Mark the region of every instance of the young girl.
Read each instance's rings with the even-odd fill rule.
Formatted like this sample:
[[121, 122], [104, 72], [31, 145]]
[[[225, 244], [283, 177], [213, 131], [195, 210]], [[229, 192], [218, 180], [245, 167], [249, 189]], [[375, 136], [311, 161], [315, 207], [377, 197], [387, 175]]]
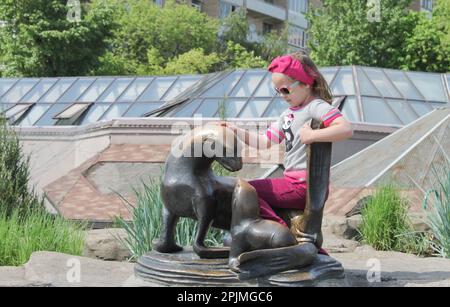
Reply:
[[[286, 150], [284, 161], [285, 172], [283, 178], [272, 178], [255, 180], [248, 182], [256, 189], [259, 198], [260, 214], [262, 218], [272, 220], [287, 226], [283, 220], [275, 214], [273, 208], [304, 209], [306, 204], [306, 170], [307, 166], [306, 145], [316, 142], [334, 142], [350, 138], [352, 134], [352, 128], [348, 121], [343, 117], [339, 110], [331, 106], [332, 94], [325, 80], [313, 62], [306, 54], [298, 52], [290, 55], [286, 55], [275, 58], [267, 69], [272, 73], [272, 81], [277, 92], [285, 99], [289, 106], [281, 115], [278, 120], [271, 125], [264, 135], [259, 135], [227, 123], [220, 123], [223, 125], [233, 129], [238, 137], [248, 145], [259, 144], [255, 147], [261, 150], [264, 144], [269, 149], [273, 143], [278, 144], [285, 140]], [[311, 119], [322, 120], [326, 128], [313, 131], [309, 125]]]

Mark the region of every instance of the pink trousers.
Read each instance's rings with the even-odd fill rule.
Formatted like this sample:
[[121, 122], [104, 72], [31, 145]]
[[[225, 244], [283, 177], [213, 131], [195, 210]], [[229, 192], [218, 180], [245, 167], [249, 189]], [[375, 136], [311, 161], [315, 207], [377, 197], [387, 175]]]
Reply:
[[[274, 212], [273, 208], [299, 209], [304, 210], [306, 203], [307, 185], [306, 180], [302, 181], [284, 176], [281, 178], [273, 178], [253, 180], [248, 182], [256, 189], [259, 198], [260, 214], [262, 218], [277, 222], [287, 227], [287, 224]], [[318, 250], [320, 254], [329, 255], [322, 247]], [[306, 179], [306, 171], [300, 175]]]
[[261, 217], [264, 219], [272, 220], [281, 224], [287, 226], [285, 222], [274, 212], [273, 208], [297, 209], [301, 210], [305, 209], [306, 201], [307, 185], [306, 181], [300, 181], [297, 179], [292, 179], [286, 176], [281, 178], [276, 178], [260, 179], [249, 181], [249, 182], [256, 190], [259, 198], [260, 212]]

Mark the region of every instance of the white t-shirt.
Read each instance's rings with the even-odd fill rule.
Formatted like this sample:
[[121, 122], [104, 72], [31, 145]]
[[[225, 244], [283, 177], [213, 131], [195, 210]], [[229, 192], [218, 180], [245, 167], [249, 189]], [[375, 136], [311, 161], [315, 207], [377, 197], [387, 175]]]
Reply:
[[266, 130], [266, 136], [274, 143], [279, 144], [284, 140], [286, 144], [286, 151], [284, 159], [285, 174], [291, 172], [303, 170], [307, 169], [306, 145], [301, 142], [300, 131], [304, 124], [313, 119], [323, 121], [325, 127], [328, 127], [334, 119], [342, 116], [340, 111], [322, 99], [315, 99], [307, 105], [303, 107], [291, 107], [284, 111], [276, 122], [275, 122]]

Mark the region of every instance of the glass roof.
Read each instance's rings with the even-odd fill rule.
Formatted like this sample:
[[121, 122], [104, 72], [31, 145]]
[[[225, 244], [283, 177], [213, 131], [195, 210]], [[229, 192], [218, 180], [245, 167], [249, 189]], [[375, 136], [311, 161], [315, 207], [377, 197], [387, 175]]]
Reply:
[[[30, 109], [14, 123], [20, 126], [48, 126], [68, 123], [82, 125], [115, 118], [152, 116], [167, 117], [192, 117], [197, 114], [204, 117], [249, 118], [276, 118], [289, 106], [283, 99], [277, 95], [271, 82], [271, 74], [264, 70], [246, 70], [226, 71], [203, 75], [117, 77], [22, 78], [0, 79], [0, 111], [4, 112], [19, 104], [33, 104]], [[353, 66], [327, 67], [320, 69], [332, 90], [334, 97], [346, 97], [341, 107], [343, 113], [350, 121], [355, 122], [400, 126], [407, 124], [436, 108], [449, 105], [449, 92], [450, 74], [411, 72], [388, 69]], [[58, 121], [55, 116], [75, 105], [88, 102], [90, 107], [80, 108], [80, 112], [65, 112], [77, 116], [77, 120]]]
[[[160, 107], [167, 102], [175, 98], [204, 77], [203, 75], [187, 75], [185, 76], [155, 77], [96, 77], [44, 78], [0, 79], [0, 112], [4, 112], [18, 104], [29, 103], [34, 103], [29, 111], [15, 125], [24, 127], [29, 126], [49, 126], [62, 124], [55, 116], [66, 110], [70, 110], [71, 105], [75, 107], [81, 103], [92, 103], [91, 107], [80, 109], [84, 112], [77, 123], [82, 125], [102, 120], [124, 117], [142, 117], [147, 113]], [[80, 112], [66, 112], [78, 117]]]

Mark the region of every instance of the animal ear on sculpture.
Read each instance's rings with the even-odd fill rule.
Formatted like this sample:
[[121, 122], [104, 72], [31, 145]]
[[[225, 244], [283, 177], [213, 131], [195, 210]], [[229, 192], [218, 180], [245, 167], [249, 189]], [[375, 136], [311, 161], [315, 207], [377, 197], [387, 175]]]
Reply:
[[216, 153], [215, 150], [216, 144], [216, 140], [210, 136], [208, 136], [204, 138], [203, 143], [203, 153], [207, 158], [211, 158], [215, 157]]

